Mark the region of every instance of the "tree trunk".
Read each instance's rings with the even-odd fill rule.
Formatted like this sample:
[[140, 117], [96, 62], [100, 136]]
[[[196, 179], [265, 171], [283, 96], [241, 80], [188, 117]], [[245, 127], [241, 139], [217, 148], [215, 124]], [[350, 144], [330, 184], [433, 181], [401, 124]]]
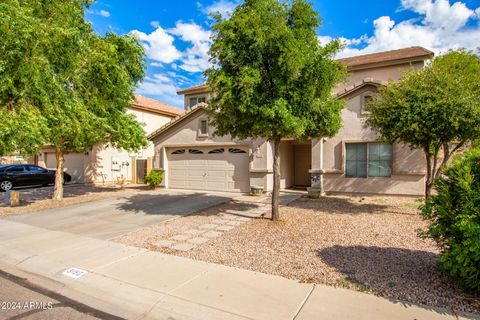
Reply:
[[63, 151], [58, 148], [56, 148], [56, 160], [57, 164], [56, 168], [55, 181], [53, 199], [58, 201], [63, 199], [63, 185], [64, 179], [63, 175], [64, 169], [64, 156]]
[[425, 191], [424, 189], [425, 195], [425, 200], [427, 200], [431, 193], [432, 187], [433, 186], [432, 179], [432, 165], [431, 156], [429, 152], [429, 150], [424, 150], [427, 167], [427, 171], [425, 181]]
[[273, 158], [273, 181], [272, 204], [272, 221], [276, 221], [280, 219], [279, 206], [279, 202], [280, 180], [280, 150], [281, 138], [275, 138], [273, 142], [274, 143]]

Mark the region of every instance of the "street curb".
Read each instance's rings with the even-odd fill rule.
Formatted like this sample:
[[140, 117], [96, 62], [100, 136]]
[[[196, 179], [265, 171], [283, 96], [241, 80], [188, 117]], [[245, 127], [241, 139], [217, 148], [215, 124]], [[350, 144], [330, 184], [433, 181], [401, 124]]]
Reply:
[[60, 302], [73, 309], [81, 313], [89, 315], [100, 319], [109, 320], [127, 320], [125, 319], [94, 308], [69, 298], [58, 293], [54, 291], [33, 283], [29, 279], [21, 277], [0, 269], [0, 277], [10, 281], [23, 287], [49, 297]]

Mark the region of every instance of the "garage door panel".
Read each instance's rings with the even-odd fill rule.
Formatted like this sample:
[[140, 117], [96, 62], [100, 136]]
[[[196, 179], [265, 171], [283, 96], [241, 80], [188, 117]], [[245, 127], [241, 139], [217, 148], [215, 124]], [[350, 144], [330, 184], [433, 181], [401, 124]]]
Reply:
[[185, 178], [187, 173], [186, 170], [182, 169], [171, 168], [170, 171], [172, 177], [181, 178]]
[[218, 178], [225, 179], [230, 177], [229, 172], [228, 172], [224, 170], [207, 170], [206, 174], [207, 178], [213, 178], [211, 179]]
[[[205, 190], [226, 191], [236, 191], [247, 192], [249, 189], [249, 161], [248, 154], [236, 154], [228, 152], [220, 153], [208, 153], [215, 148], [196, 147], [186, 148], [187, 149], [195, 149], [204, 152], [203, 154], [171, 154], [173, 150], [167, 150], [169, 165], [169, 188], [185, 188]], [[227, 147], [223, 147], [226, 151]]]
[[187, 170], [186, 175], [187, 178], [197, 178], [202, 179], [204, 178], [204, 174], [203, 170], [194, 169], [192, 170]]
[[[64, 171], [71, 175], [73, 183], [85, 183], [85, 157], [83, 153], [75, 153], [73, 154], [66, 154], [64, 157]], [[46, 167], [50, 169], [56, 169], [57, 163], [55, 153], [46, 153]]]

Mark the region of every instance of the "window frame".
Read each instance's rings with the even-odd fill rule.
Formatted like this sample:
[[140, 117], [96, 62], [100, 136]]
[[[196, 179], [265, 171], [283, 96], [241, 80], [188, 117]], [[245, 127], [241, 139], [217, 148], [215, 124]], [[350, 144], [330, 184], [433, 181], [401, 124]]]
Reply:
[[[395, 150], [394, 145], [384, 141], [343, 141], [343, 148], [343, 174], [345, 178], [354, 179], [374, 179], [378, 178], [383, 179], [387, 179], [391, 178], [395, 173], [394, 169], [395, 165]], [[370, 155], [370, 145], [387, 145], [391, 146], [391, 156], [390, 160], [370, 160], [374, 162], [387, 161], [391, 162], [390, 163], [390, 176], [373, 176], [369, 175]], [[347, 176], [347, 144], [362, 144], [366, 145], [366, 161], [365, 159], [366, 164], [365, 168], [366, 174], [365, 176]]]
[[360, 111], [361, 115], [366, 115], [370, 114], [370, 112], [365, 110], [364, 107], [366, 104], [365, 100], [366, 100], [367, 97], [370, 97], [372, 100], [374, 96], [375, 95], [379, 92], [375, 92], [373, 91], [369, 90], [364, 92], [360, 95]]
[[225, 152], [225, 148], [217, 148], [213, 149], [209, 151], [208, 150], [208, 154], [224, 154]]
[[[200, 118], [202, 119], [199, 119], [199, 137], [208, 137], [209, 135], [209, 123], [208, 119], [204, 118]], [[206, 132], [202, 132], [202, 123], [205, 123], [205, 128]]]
[[242, 149], [233, 147], [229, 147], [231, 148], [228, 148], [228, 153], [233, 154], [247, 154], [248, 152]]
[[[207, 101], [207, 97], [204, 95], [196, 95], [192, 96], [189, 96], [188, 99], [188, 107], [191, 108], [201, 103], [206, 103]], [[195, 101], [195, 103], [193, 105], [192, 102], [194, 99]], [[199, 101], [199, 100], [203, 100], [204, 101]]]

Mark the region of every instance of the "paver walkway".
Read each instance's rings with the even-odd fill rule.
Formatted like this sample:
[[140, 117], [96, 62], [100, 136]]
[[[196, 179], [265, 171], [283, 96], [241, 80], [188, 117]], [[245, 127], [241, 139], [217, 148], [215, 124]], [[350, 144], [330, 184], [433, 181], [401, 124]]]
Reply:
[[[212, 320], [269, 319], [282, 320], [347, 319], [392, 320], [401, 319], [434, 320], [459, 319], [440, 310], [423, 308], [391, 301], [358, 292], [299, 282], [285, 278], [158, 253], [71, 233], [50, 230], [13, 221], [0, 220], [0, 269], [25, 278], [38, 285], [44, 286], [67, 297], [108, 313], [128, 319], [180, 319]], [[85, 274], [75, 279], [66, 275], [64, 271], [73, 267], [85, 270]]]
[[262, 217], [271, 210], [271, 206], [267, 205], [253, 207], [249, 210], [235, 211], [231, 210], [223, 212], [217, 215], [218, 218], [209, 223], [201, 224], [194, 228], [187, 230], [168, 239], [159, 241], [155, 244], [160, 247], [169, 248], [180, 251], [188, 251], [211, 240], [219, 237], [238, 226], [253, 219]]

